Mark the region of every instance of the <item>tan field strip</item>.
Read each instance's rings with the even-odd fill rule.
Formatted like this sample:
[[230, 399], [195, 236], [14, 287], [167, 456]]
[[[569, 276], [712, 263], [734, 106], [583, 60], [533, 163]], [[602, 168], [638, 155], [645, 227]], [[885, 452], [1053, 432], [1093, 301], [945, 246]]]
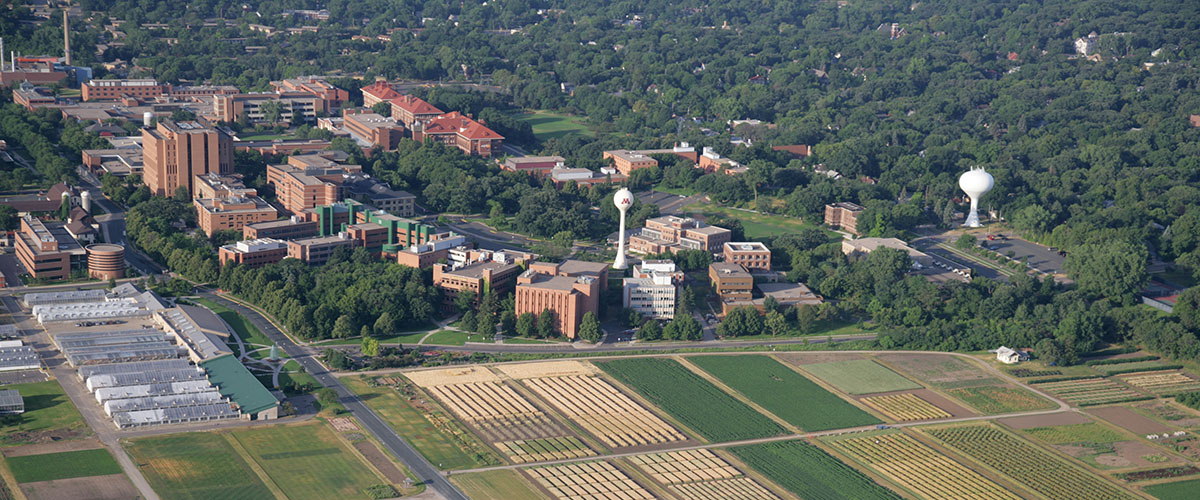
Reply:
[[944, 499], [1015, 500], [1020, 498], [994, 482], [909, 436], [899, 433], [888, 434], [830, 441], [836, 448], [868, 464], [889, 479], [925, 498], [936, 500]]
[[860, 401], [870, 407], [897, 421], [913, 421], [951, 418], [951, 414], [911, 393], [900, 394], [862, 398]]
[[482, 382], [499, 382], [500, 378], [485, 367], [457, 367], [451, 368], [405, 372], [404, 375], [419, 386], [427, 388], [435, 386]]
[[594, 366], [578, 361], [566, 360], [564, 361], [553, 361], [530, 363], [523, 363], [507, 365], [499, 365], [495, 367], [500, 372], [515, 379], [519, 379], [581, 375], [591, 375], [599, 372]]
[[597, 500], [646, 500], [656, 498], [652, 494], [634, 481], [623, 472], [607, 462], [586, 462], [557, 466], [532, 468], [525, 471], [538, 483], [558, 499]]
[[573, 376], [526, 379], [522, 381], [533, 391], [608, 446], [619, 447], [640, 446], [687, 440], [685, 436], [655, 415], [599, 377], [577, 375]]
[[672, 492], [685, 500], [773, 500], [779, 498], [721, 458], [708, 450], [685, 451], [657, 453], [631, 457], [628, 459], [653, 479], [665, 485]]

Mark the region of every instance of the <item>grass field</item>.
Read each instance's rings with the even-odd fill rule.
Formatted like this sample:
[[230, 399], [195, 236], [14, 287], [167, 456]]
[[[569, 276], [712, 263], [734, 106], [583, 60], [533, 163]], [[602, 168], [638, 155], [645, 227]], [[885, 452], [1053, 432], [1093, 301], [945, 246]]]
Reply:
[[1143, 491], [1160, 500], [1194, 500], [1198, 491], [1200, 491], [1200, 479], [1189, 480], [1159, 484], [1142, 487]]
[[637, 358], [594, 363], [607, 373], [636, 390], [656, 405], [706, 438], [715, 442], [765, 437], [783, 434], [784, 430], [781, 426], [715, 386], [673, 360], [658, 358]]
[[16, 480], [20, 483], [27, 483], [60, 479], [106, 475], [122, 473], [122, 469], [105, 448], [46, 454], [11, 457], [5, 459]]
[[[191, 300], [211, 310], [223, 319], [245, 343], [251, 344], [272, 345], [272, 341], [255, 326], [238, 313], [229, 308], [207, 299], [201, 298], [192, 298]], [[251, 357], [258, 359], [264, 358], [270, 354], [252, 353]], [[236, 351], [236, 344], [229, 346]], [[250, 349], [254, 349], [254, 346], [246, 346]]]
[[445, 469], [462, 469], [491, 465], [466, 449], [472, 446], [485, 447], [464, 429], [459, 437], [470, 441], [471, 445], [465, 445], [432, 424], [422, 412], [405, 399], [395, 390], [387, 386], [369, 387], [364, 377], [346, 377], [341, 380], [349, 389], [355, 393], [399, 434], [404, 437], [427, 459], [436, 466]]
[[531, 485], [515, 470], [494, 470], [476, 473], [460, 474], [451, 475], [451, 482], [460, 488], [467, 497], [476, 500], [498, 500], [521, 499], [543, 500], [547, 497]]
[[18, 390], [24, 400], [26, 412], [22, 414], [20, 424], [0, 426], [0, 443], [7, 445], [26, 444], [41, 434], [52, 433], [61, 433], [82, 436], [90, 433], [78, 410], [74, 407], [57, 381], [51, 380], [42, 382], [8, 385], [3, 388]]
[[[766, 214], [734, 209], [712, 203], [698, 203], [687, 206], [684, 211], [692, 213], [698, 212], [707, 215], [718, 214], [736, 219], [742, 222], [745, 238], [752, 239], [769, 238], [781, 234], [794, 233], [804, 229], [821, 229], [817, 225], [806, 223], [798, 218]], [[838, 235], [831, 231], [827, 231], [831, 238]]]
[[1013, 387], [1001, 386], [980, 386], [946, 390], [946, 393], [960, 400], [984, 414], [997, 414], [1055, 408], [1053, 403], [1029, 391]]
[[467, 342], [493, 342], [495, 336], [487, 336], [459, 331], [453, 330], [442, 330], [431, 335], [422, 343], [425, 345], [454, 345], [458, 346], [463, 345]]
[[[381, 343], [390, 344], [415, 344], [437, 325], [432, 322], [426, 321], [419, 324], [409, 326], [403, 331], [384, 336], [378, 336], [374, 337]], [[357, 345], [361, 344], [361, 336], [355, 336], [355, 337], [318, 342], [316, 344], [321, 346], [330, 345]]]
[[879, 485], [866, 476], [843, 463], [816, 447], [799, 441], [786, 441], [731, 448], [730, 451], [740, 459], [786, 489], [805, 499], [834, 499], [851, 498], [860, 500], [879, 499], [900, 499], [898, 495]]
[[262, 498], [271, 498], [272, 494], [246, 462], [221, 434], [209, 433], [187, 433], [145, 438], [126, 442], [124, 446], [156, 492], [165, 498], [192, 500], [252, 500]]
[[876, 424], [879, 420], [862, 410], [843, 400], [774, 359], [761, 355], [738, 355], [734, 356], [694, 356], [687, 359], [776, 416], [806, 431], [813, 431]]
[[518, 115], [518, 119], [530, 124], [536, 138], [540, 141], [559, 138], [574, 133], [589, 137], [595, 137], [595, 132], [585, 123], [583, 118], [574, 116], [546, 111], [533, 111], [535, 112]]
[[806, 365], [802, 367], [807, 371], [840, 390], [854, 395], [878, 393], [921, 388], [922, 386], [871, 360], [850, 360]]
[[1087, 423], [1034, 428], [1023, 430], [1027, 433], [1051, 444], [1088, 443], [1110, 443], [1128, 440], [1128, 437], [1099, 423]]
[[231, 433], [257, 464], [291, 500], [340, 498], [368, 498], [364, 491], [367, 487], [386, 482], [379, 477], [323, 424], [300, 426], [275, 426], [235, 431]]

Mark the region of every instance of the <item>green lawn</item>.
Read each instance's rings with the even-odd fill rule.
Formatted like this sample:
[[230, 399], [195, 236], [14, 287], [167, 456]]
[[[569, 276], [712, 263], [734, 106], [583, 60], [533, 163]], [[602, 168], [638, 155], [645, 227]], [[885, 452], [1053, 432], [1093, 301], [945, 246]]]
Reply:
[[[245, 343], [272, 346], [273, 342], [254, 325], [232, 309], [224, 306], [205, 298], [192, 298], [191, 300], [211, 310], [223, 319]], [[257, 359], [262, 359], [268, 356], [269, 352], [252, 353], [250, 357]], [[236, 351], [236, 343], [229, 346]], [[253, 350], [254, 346], [247, 346], [248, 349]], [[281, 357], [284, 355], [281, 349]]]
[[853, 395], [878, 393], [921, 388], [922, 386], [871, 360], [853, 360], [803, 365], [804, 369], [838, 389]]
[[[458, 469], [473, 468], [493, 464], [478, 455], [470, 452], [469, 448], [487, 449], [472, 434], [460, 427], [456, 427], [460, 433], [455, 436], [450, 435], [444, 430], [434, 426], [421, 410], [415, 407], [395, 390], [386, 386], [369, 387], [366, 377], [342, 377], [342, 382], [357, 395], [401, 436], [408, 440], [423, 456], [436, 466], [443, 469]], [[454, 421], [449, 415], [441, 415], [448, 421]]]
[[1192, 500], [1196, 498], [1197, 491], [1200, 491], [1200, 479], [1191, 479], [1193, 480], [1180, 481], [1153, 485], [1142, 487], [1143, 491], [1160, 500]]
[[488, 471], [451, 476], [451, 481], [462, 490], [467, 497], [476, 500], [495, 500], [528, 499], [545, 500], [546, 496], [537, 490], [518, 472], [514, 470], [494, 470]]
[[584, 123], [584, 118], [547, 111], [534, 111], [534, 112], [517, 115], [518, 119], [530, 124], [536, 138], [540, 141], [559, 138], [575, 133], [588, 137], [595, 137], [595, 133], [589, 126]]
[[[782, 234], [798, 232], [803, 229], [821, 228], [817, 225], [806, 223], [798, 218], [776, 215], [763, 214], [741, 210], [737, 210], [712, 203], [698, 203], [687, 206], [685, 210], [693, 213], [718, 214], [737, 219], [741, 222], [747, 239], [764, 239]], [[831, 241], [841, 236], [836, 233], [826, 230], [829, 234]]]
[[322, 423], [302, 426], [274, 426], [235, 431], [231, 433], [257, 464], [285, 494], [289, 498], [295, 500], [340, 498], [368, 498], [364, 490], [370, 486], [387, 482], [376, 474]]
[[433, 334], [422, 343], [426, 345], [463, 345], [467, 342], [486, 342], [490, 343], [494, 340], [494, 336], [487, 336], [459, 331], [453, 330], [444, 330]]
[[155, 491], [165, 498], [192, 500], [252, 500], [262, 498], [271, 498], [272, 494], [246, 462], [221, 434], [211, 433], [186, 433], [172, 435], [144, 438], [126, 442], [124, 446]]
[[80, 436], [91, 434], [80, 413], [73, 405], [57, 381], [50, 381], [10, 385], [3, 388], [18, 390], [24, 400], [26, 411], [20, 415], [21, 421], [17, 424], [0, 427], [0, 443], [6, 446], [24, 444], [36, 441], [41, 435], [61, 432], [76, 433]]
[[[433, 323], [427, 321], [422, 324], [412, 326], [400, 332], [396, 332], [391, 335], [381, 336], [375, 337], [382, 343], [393, 344], [397, 343], [406, 344], [415, 344], [431, 330], [437, 326]], [[356, 336], [351, 338], [339, 339], [315, 343], [318, 345], [357, 345], [361, 344], [361, 336]]]
[[261, 133], [263, 134], [257, 134], [237, 137], [242, 141], [263, 141], [281, 139], [279, 140], [293, 139], [295, 136], [287, 134]]
[[122, 473], [122, 469], [105, 448], [46, 454], [11, 457], [5, 459], [17, 482], [26, 483], [78, 477], [87, 477]]
[[717, 355], [713, 356], [692, 356], [687, 359], [763, 408], [786, 421], [806, 431], [813, 431], [860, 426], [881, 423], [878, 419], [836, 396], [787, 366], [765, 355]]

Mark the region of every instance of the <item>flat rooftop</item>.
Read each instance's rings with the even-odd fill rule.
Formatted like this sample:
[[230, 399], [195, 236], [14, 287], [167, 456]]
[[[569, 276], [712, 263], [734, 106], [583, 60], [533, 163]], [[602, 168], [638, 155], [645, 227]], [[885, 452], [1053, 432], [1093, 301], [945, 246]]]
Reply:
[[760, 242], [728, 242], [724, 244], [725, 251], [742, 252], [770, 252], [767, 246]]
[[574, 285], [581, 280], [593, 279], [588, 277], [551, 276], [530, 271], [525, 272], [534, 274], [532, 283], [518, 285], [518, 286], [563, 291], [570, 291], [574, 290]]
[[460, 277], [474, 279], [482, 279], [485, 270], [490, 270], [494, 273], [499, 271], [519, 267], [515, 264], [492, 261], [481, 261], [452, 270], [444, 271], [443, 274]]
[[715, 262], [710, 265], [710, 268], [714, 270], [722, 276], [727, 277], [746, 278], [750, 279], [753, 276], [748, 272], [741, 265], [727, 262]]
[[559, 264], [559, 272], [574, 276], [577, 275], [598, 275], [606, 271], [612, 265], [604, 262], [592, 262], [576, 260], [567, 260]]

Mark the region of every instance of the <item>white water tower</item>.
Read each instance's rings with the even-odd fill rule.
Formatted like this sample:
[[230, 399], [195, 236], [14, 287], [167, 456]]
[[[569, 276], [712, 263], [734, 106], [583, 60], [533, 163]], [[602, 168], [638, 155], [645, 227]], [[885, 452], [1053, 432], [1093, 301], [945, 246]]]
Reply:
[[143, 113], [143, 126], [147, 128], [151, 127], [154, 118], [154, 114], [149, 111]]
[[91, 196], [89, 191], [85, 190], [81, 190], [80, 198], [81, 200], [81, 207], [91, 215]]
[[960, 188], [966, 193], [970, 200], [970, 210], [964, 224], [965, 227], [982, 227], [978, 215], [978, 207], [979, 199], [994, 187], [994, 179], [992, 175], [987, 173], [982, 166], [978, 169], [973, 168], [960, 176], [959, 183]]
[[627, 269], [625, 253], [625, 235], [626, 213], [633, 203], [633, 196], [630, 190], [623, 188], [614, 194], [614, 204], [620, 213], [618, 244], [617, 253], [613, 268], [618, 269]]

